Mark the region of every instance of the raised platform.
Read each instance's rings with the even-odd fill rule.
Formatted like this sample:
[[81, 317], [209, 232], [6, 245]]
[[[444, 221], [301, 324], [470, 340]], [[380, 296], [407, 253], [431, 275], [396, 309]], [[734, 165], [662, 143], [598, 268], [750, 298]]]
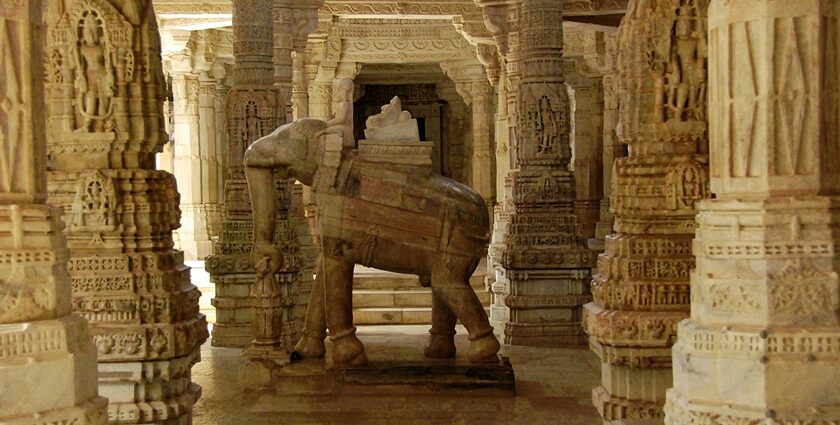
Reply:
[[[499, 363], [471, 364], [462, 360], [394, 361], [375, 361], [364, 367], [332, 367], [328, 361], [307, 359], [283, 365], [266, 362], [243, 367], [243, 373], [240, 378], [246, 386], [256, 384], [263, 391], [267, 391], [277, 396], [324, 396], [345, 394], [364, 395], [468, 395], [487, 397], [511, 397], [515, 395], [515, 375], [508, 358], [501, 358]], [[262, 368], [273, 369], [268, 372]]]

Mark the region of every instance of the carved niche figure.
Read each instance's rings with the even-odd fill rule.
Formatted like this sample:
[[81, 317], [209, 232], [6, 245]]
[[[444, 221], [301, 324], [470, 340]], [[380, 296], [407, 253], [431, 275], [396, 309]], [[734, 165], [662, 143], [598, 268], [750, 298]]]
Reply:
[[680, 161], [671, 167], [666, 179], [668, 184], [667, 189], [667, 194], [670, 206], [674, 209], [693, 209], [695, 202], [711, 197], [709, 186], [709, 181], [708, 174], [704, 165], [690, 159]]
[[567, 157], [571, 155], [570, 149], [562, 152], [560, 140], [564, 130], [568, 124], [565, 118], [568, 108], [568, 99], [565, 95], [565, 85], [529, 84], [527, 90], [523, 89], [520, 95], [520, 119], [519, 124], [521, 136], [533, 141], [525, 146], [520, 146], [521, 155], [540, 155], [543, 159], [547, 156]]
[[113, 112], [113, 105], [112, 100], [115, 93], [114, 71], [108, 46], [105, 42], [103, 21], [94, 10], [89, 10], [84, 15], [78, 26], [79, 40], [74, 57], [75, 61], [75, 83], [77, 108], [82, 117], [83, 124], [77, 131], [87, 132], [110, 131], [114, 125], [111, 119]]
[[[489, 217], [482, 197], [467, 186], [433, 173], [425, 167], [366, 161], [353, 150], [341, 149], [341, 142], [334, 137], [317, 137], [328, 127], [324, 121], [303, 119], [281, 127], [248, 147], [244, 160], [253, 209], [255, 241], [251, 259], [260, 279], [280, 271], [283, 261], [280, 249], [272, 244], [277, 207], [274, 173], [284, 178], [293, 178], [313, 188], [314, 198], [320, 213], [316, 218], [322, 242], [316, 277], [306, 315], [303, 336], [294, 349], [301, 357], [323, 357], [325, 353], [325, 331], [328, 326], [333, 344], [333, 363], [341, 365], [364, 365], [368, 360], [352, 323], [352, 283], [354, 264], [361, 264], [389, 271], [419, 275], [422, 283], [431, 279], [433, 300], [431, 337], [424, 354], [431, 358], [449, 358], [455, 355], [454, 337], [456, 320], [460, 320], [468, 330], [471, 343], [468, 357], [472, 362], [497, 361], [498, 343], [484, 309], [467, 280], [476, 267], [489, 240]], [[392, 105], [383, 112], [387, 115], [394, 110]]]
[[238, 152], [237, 156], [242, 155], [250, 142], [265, 136], [270, 130], [273, 120], [271, 111], [275, 110], [274, 105], [274, 100], [271, 96], [255, 91], [240, 91], [228, 97], [228, 103], [226, 107], [227, 114], [233, 117], [234, 124], [228, 126], [229, 136], [232, 146], [232, 152]]
[[81, 177], [77, 186], [76, 193], [72, 206], [72, 220], [70, 224], [70, 230], [102, 231], [112, 231], [116, 223], [115, 209], [117, 205], [114, 186], [112, 180], [105, 177], [99, 170]]
[[652, 43], [647, 52], [649, 69], [653, 79], [655, 96], [653, 118], [655, 122], [701, 120], [705, 119], [707, 85], [706, 68], [707, 49], [701, 9], [697, 2], [706, 0], [680, 0], [670, 20], [671, 38], [669, 45]]
[[549, 97], [542, 97], [539, 102], [539, 108], [537, 124], [537, 130], [540, 137], [540, 143], [538, 149], [538, 153], [544, 154], [554, 152], [560, 130], [553, 110], [552, 109]]

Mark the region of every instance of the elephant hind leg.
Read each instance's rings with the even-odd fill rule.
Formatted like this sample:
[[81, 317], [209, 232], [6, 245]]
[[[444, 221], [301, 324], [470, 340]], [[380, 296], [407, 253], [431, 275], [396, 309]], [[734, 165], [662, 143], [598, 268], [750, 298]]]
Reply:
[[468, 357], [471, 362], [497, 362], [499, 357], [495, 356], [501, 347], [494, 334], [486, 313], [477, 296], [469, 283], [467, 269], [472, 270], [468, 267], [446, 267], [442, 265], [438, 265], [432, 277], [432, 286], [433, 294], [442, 300], [467, 329], [471, 343]]
[[454, 341], [455, 329], [457, 318], [450, 308], [438, 294], [432, 291], [432, 326], [429, 332], [430, 336], [429, 344], [426, 347], [424, 353], [427, 358], [445, 359], [446, 358], [454, 358], [456, 354], [456, 349]]

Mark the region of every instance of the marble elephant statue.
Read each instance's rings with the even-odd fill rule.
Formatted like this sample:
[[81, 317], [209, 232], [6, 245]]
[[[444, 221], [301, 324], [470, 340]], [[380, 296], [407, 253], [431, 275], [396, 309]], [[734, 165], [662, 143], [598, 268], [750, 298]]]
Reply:
[[302, 119], [278, 129], [253, 143], [246, 151], [244, 162], [254, 216], [254, 247], [251, 258], [258, 274], [275, 273], [282, 267], [282, 256], [272, 242], [276, 212], [275, 173], [284, 178], [293, 178], [312, 188], [318, 210], [317, 223], [322, 245], [316, 277], [306, 315], [303, 336], [294, 349], [299, 357], [322, 357], [326, 354], [325, 341], [327, 327], [333, 344], [332, 359], [336, 365], [363, 365], [368, 363], [363, 344], [356, 336], [352, 320], [352, 284], [354, 265], [360, 264], [388, 271], [430, 277], [433, 302], [430, 338], [424, 354], [429, 358], [451, 358], [455, 356], [454, 339], [456, 320], [460, 320], [469, 333], [470, 346], [468, 356], [471, 362], [496, 362], [499, 345], [484, 309], [468, 281], [477, 266], [489, 241], [489, 220], [484, 202], [473, 189], [420, 167], [360, 160], [355, 150], [341, 148], [341, 137], [337, 137], [337, 146], [329, 147], [330, 136], [322, 136], [327, 123], [314, 119]]

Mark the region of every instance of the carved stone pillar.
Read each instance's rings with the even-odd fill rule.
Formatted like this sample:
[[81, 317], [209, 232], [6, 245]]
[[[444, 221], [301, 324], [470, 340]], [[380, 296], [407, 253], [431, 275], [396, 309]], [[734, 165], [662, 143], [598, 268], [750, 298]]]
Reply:
[[166, 141], [162, 110], [165, 86], [161, 65], [160, 40], [151, 1], [73, 0], [51, 3], [54, 7], [48, 17], [47, 69], [48, 147], [55, 169], [49, 172], [49, 203], [62, 206], [70, 257], [68, 267], [73, 286], [73, 309], [91, 322], [91, 330], [98, 353], [100, 393], [109, 399], [109, 418], [112, 423], [189, 423], [200, 388], [190, 381], [190, 368], [199, 358], [199, 348], [207, 336], [207, 324], [198, 307], [199, 291], [190, 282], [188, 268], [183, 265], [183, 253], [173, 249], [172, 231], [179, 226], [178, 194], [172, 174], [154, 169], [155, 155]]
[[562, 2], [527, 0], [505, 6], [487, 5], [484, 10], [488, 27], [494, 33], [507, 66], [506, 77], [510, 85], [507, 98], [510, 117], [509, 125], [515, 127], [511, 141], [513, 163], [510, 174], [512, 210], [505, 238], [502, 261], [509, 294], [504, 298], [511, 315], [505, 325], [505, 342], [509, 344], [579, 346], [586, 342], [580, 326], [582, 305], [590, 300], [588, 280], [595, 256], [587, 248], [577, 218], [574, 214], [575, 190], [574, 176], [568, 169], [571, 153], [569, 143], [569, 101], [562, 62], [563, 35], [562, 30]]
[[480, 79], [458, 84], [459, 89], [472, 112], [472, 145], [470, 151], [470, 184], [482, 197], [485, 201], [490, 217], [494, 217], [494, 207], [496, 202], [495, 189], [495, 170], [494, 134], [495, 126], [494, 116], [495, 108], [494, 89], [483, 75]]
[[667, 395], [665, 424], [707, 423], [828, 424], [840, 422], [840, 313], [840, 288], [838, 284], [840, 236], [840, 143], [837, 138], [840, 112], [840, 80], [838, 55], [840, 3], [828, 0], [782, 2], [763, 0], [731, 1], [712, 0], [709, 10], [709, 116], [711, 151], [711, 189], [717, 198], [698, 203], [698, 232], [693, 244], [697, 264], [692, 273], [691, 318], [680, 323], [673, 351], [674, 385]]
[[[215, 246], [213, 255], [207, 258], [206, 268], [216, 286], [216, 296], [212, 301], [217, 310], [217, 322], [213, 329], [212, 342], [213, 346], [246, 347], [253, 341], [251, 287], [255, 279], [248, 257], [252, 243], [252, 228], [251, 207], [242, 163], [245, 150], [250, 143], [270, 133], [285, 120], [285, 110], [278, 102], [273, 83], [273, 24], [271, 12], [274, 2], [270, 0], [235, 0], [233, 4], [233, 23], [235, 64], [231, 78], [232, 86], [228, 94], [226, 106], [228, 135], [228, 164], [221, 238]], [[278, 115], [282, 109], [283, 119]], [[281, 191], [281, 197], [288, 192]]]
[[303, 46], [296, 50], [293, 56], [293, 86], [291, 99], [293, 107], [293, 119], [295, 120], [309, 116], [309, 109], [308, 82], [306, 70], [306, 61], [305, 40], [303, 40]]
[[600, 204], [603, 197], [602, 186], [602, 166], [603, 107], [604, 105], [602, 80], [593, 72], [584, 72], [579, 69], [585, 67], [581, 59], [566, 60], [567, 82], [574, 93], [574, 103], [573, 124], [574, 130], [573, 163], [576, 188], [575, 212], [581, 225], [581, 231], [587, 239], [594, 238], [596, 224], [600, 217]]
[[[97, 395], [96, 358], [87, 322], [71, 312], [71, 280], [67, 272], [68, 253], [62, 231], [61, 208], [46, 205], [46, 142], [45, 137], [42, 38], [42, 1], [21, 0], [5, 3], [0, 10], [0, 127], [0, 225], [4, 229], [0, 240], [1, 274], [0, 291], [0, 380], [3, 386], [0, 402], [0, 422], [5, 424], [68, 423], [84, 425], [106, 423], [107, 400]], [[60, 12], [51, 9], [50, 17]]]
[[510, 124], [511, 120], [508, 104], [508, 92], [509, 82], [505, 75], [506, 70], [502, 69], [496, 85], [497, 97], [497, 111], [495, 125], [496, 188], [496, 197], [497, 203], [494, 208], [494, 215], [492, 236], [488, 252], [488, 283], [492, 296], [489, 316], [492, 325], [498, 329], [503, 329], [505, 324], [510, 318], [509, 310], [505, 303], [505, 299], [509, 291], [509, 283], [506, 276], [506, 271], [503, 265], [505, 242], [509, 220], [513, 208], [509, 175], [511, 170], [511, 151], [510, 147], [513, 128]]
[[[173, 138], [174, 166], [173, 170], [181, 197], [181, 227], [177, 230], [179, 245], [187, 259], [196, 260], [204, 259], [211, 251], [211, 243], [208, 231], [206, 187], [210, 180], [209, 145], [206, 123], [201, 123], [201, 118], [207, 119], [207, 94], [201, 94], [202, 90], [207, 90], [208, 82], [201, 83], [198, 76], [193, 73], [192, 57], [188, 48], [181, 53], [170, 56], [171, 68], [170, 72], [173, 89]], [[201, 109], [205, 109], [205, 113], [201, 114]]]
[[283, 250], [286, 260], [283, 270], [278, 274], [279, 288], [260, 296], [253, 271], [248, 258], [252, 243], [253, 223], [242, 161], [245, 150], [250, 143], [268, 134], [291, 118], [291, 102], [293, 69], [292, 54], [295, 39], [306, 29], [313, 30], [310, 20], [305, 26], [298, 21], [312, 14], [313, 9], [302, 15], [288, 3], [268, 0], [235, 0], [234, 5], [234, 48], [236, 63], [232, 77], [233, 85], [228, 95], [227, 110], [229, 137], [228, 178], [226, 182], [225, 207], [222, 235], [213, 255], [208, 258], [207, 267], [217, 288], [217, 295], [213, 302], [217, 309], [217, 322], [213, 334], [213, 346], [252, 346], [247, 354], [255, 356], [286, 356], [283, 349], [296, 341], [311, 286], [314, 255], [302, 207], [302, 188], [291, 181], [279, 181], [278, 204], [281, 208], [276, 227], [275, 243]]
[[612, 34], [604, 36], [606, 48], [604, 59], [604, 74], [602, 82], [604, 96], [603, 111], [603, 127], [602, 170], [603, 174], [602, 183], [602, 199], [600, 205], [599, 221], [596, 225], [594, 247], [591, 242], [589, 246], [595, 249], [603, 250], [605, 237], [612, 232], [613, 224], [615, 218], [610, 206], [610, 198], [612, 191], [613, 167], [615, 159], [624, 157], [625, 145], [619, 143], [617, 137], [616, 130], [619, 120], [619, 78], [616, 57], [618, 53], [617, 37]]
[[[208, 131], [214, 131], [215, 151], [215, 182], [210, 184], [213, 192], [208, 197], [216, 200], [216, 204], [212, 209], [212, 213], [208, 221], [208, 232], [214, 245], [221, 236], [222, 228], [223, 207], [225, 202], [225, 183], [227, 176], [227, 167], [229, 151], [228, 144], [228, 133], [226, 129], [226, 100], [230, 88], [227, 84], [227, 65], [217, 61], [213, 66], [212, 71], [214, 86], [207, 94], [212, 93], [214, 123], [212, 127], [208, 126]], [[208, 107], [207, 113], [211, 112]]]
[[[157, 155], [157, 167], [155, 168], [171, 173], [174, 171], [174, 153], [173, 149], [174, 119], [174, 110], [171, 75], [170, 77], [171, 62], [167, 59], [164, 59], [162, 64], [166, 83], [165, 98], [163, 105], [163, 115], [165, 130], [167, 135], [168, 141], [162, 148], [162, 152]], [[175, 233], [174, 237], [178, 237]]]
[[590, 337], [590, 347], [602, 359], [602, 384], [593, 391], [593, 402], [605, 421], [661, 417], [665, 391], [671, 384], [671, 346], [674, 342], [677, 323], [689, 314], [689, 272], [694, 266], [691, 245], [695, 228], [695, 202], [708, 197], [706, 98], [706, 11], [708, 2], [704, 0], [632, 0], [619, 31], [620, 109], [618, 138], [629, 147], [629, 156], [616, 161], [613, 181], [612, 206], [616, 214], [615, 233], [606, 237], [606, 252], [599, 257], [598, 271], [592, 282], [593, 302], [586, 306], [585, 328]]
[[[496, 201], [495, 188], [495, 158], [494, 149], [495, 117], [495, 92], [485, 73], [485, 68], [480, 62], [459, 60], [440, 63], [441, 67], [448, 76], [454, 81], [457, 92], [471, 110], [471, 126], [469, 134], [469, 141], [467, 145], [469, 185], [479, 193], [485, 201], [491, 218], [493, 217], [494, 207]], [[457, 130], [464, 136], [463, 130]]]
[[309, 102], [309, 109], [310, 117], [324, 120], [328, 120], [331, 118], [332, 90], [332, 83], [324, 82], [314, 82], [309, 85], [309, 90], [308, 94]]
[[229, 78], [226, 64], [216, 63], [214, 66], [214, 75], [216, 78], [216, 88], [215, 92], [216, 96], [213, 100], [214, 108], [216, 115], [216, 155], [219, 171], [217, 176], [218, 180], [216, 187], [218, 193], [216, 196], [220, 203], [218, 228], [214, 228], [211, 222], [210, 231], [210, 236], [213, 240], [215, 244], [222, 235], [222, 217], [224, 213], [225, 195], [225, 181], [227, 180], [228, 168], [228, 156], [230, 153], [228, 146], [227, 118], [225, 108], [230, 87], [227, 82]]

